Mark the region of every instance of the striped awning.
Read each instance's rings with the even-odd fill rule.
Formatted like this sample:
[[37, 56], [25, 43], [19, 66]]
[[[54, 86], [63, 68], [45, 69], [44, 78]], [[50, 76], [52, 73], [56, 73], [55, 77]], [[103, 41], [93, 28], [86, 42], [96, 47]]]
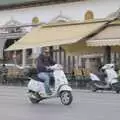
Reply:
[[108, 26], [103, 30], [99, 33], [93, 37], [87, 40], [87, 45], [90, 46], [97, 46], [95, 47], [102, 46], [120, 46], [120, 24], [111, 24]]
[[120, 46], [120, 38], [118, 39], [98, 39], [88, 40], [87, 43], [88, 46], [97, 46], [95, 47], [102, 46]]
[[66, 23], [58, 24], [53, 24], [45, 25], [41, 27], [38, 27], [34, 29], [29, 33], [22, 38], [13, 45], [6, 49], [9, 50], [15, 50], [31, 48], [40, 47], [51, 46], [60, 45], [71, 44], [77, 42], [94, 33], [99, 29], [104, 26], [108, 22], [104, 21], [99, 21], [97, 22], [86, 22], [82, 23], [78, 22]]

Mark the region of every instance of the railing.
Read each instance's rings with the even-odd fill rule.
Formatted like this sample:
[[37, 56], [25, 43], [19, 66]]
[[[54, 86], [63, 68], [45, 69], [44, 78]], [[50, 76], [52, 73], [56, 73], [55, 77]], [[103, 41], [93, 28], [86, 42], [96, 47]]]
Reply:
[[87, 84], [90, 80], [89, 75], [89, 71], [88, 70], [83, 68], [78, 68], [80, 69], [74, 69], [72, 73], [66, 73], [66, 75], [70, 85], [72, 86], [70, 87], [77, 88], [81, 88], [79, 89], [83, 88], [87, 88]]
[[[82, 88], [86, 89], [87, 85], [87, 84], [90, 80], [89, 75], [89, 71], [87, 69], [81, 68], [79, 69], [74, 69], [73, 72], [69, 73], [66, 73], [66, 76], [70, 85], [72, 88], [75, 88], [84, 89]], [[22, 74], [22, 71], [13, 70], [9, 70], [8, 73], [5, 78], [4, 78], [1, 73], [0, 78], [0, 82], [1, 84], [10, 85], [15, 85], [26, 86], [29, 80], [28, 78], [23, 75], [25, 74]]]

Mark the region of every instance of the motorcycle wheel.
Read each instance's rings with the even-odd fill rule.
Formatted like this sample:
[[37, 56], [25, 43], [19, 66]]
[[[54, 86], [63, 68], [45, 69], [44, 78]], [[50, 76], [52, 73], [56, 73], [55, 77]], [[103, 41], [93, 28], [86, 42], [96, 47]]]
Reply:
[[73, 97], [71, 92], [69, 91], [62, 91], [60, 94], [61, 103], [65, 105], [70, 105], [72, 103]]
[[86, 89], [93, 91], [91, 92], [96, 92], [97, 90], [93, 82], [89, 82], [91, 83], [88, 83], [86, 87], [88, 88]]
[[92, 86], [91, 88], [92, 92], [96, 92], [98, 90], [96, 88]]
[[40, 102], [40, 100], [33, 98], [30, 97], [29, 100], [30, 98], [31, 103], [36, 104]]
[[116, 90], [116, 94], [117, 92], [119, 95], [120, 91], [120, 90]]

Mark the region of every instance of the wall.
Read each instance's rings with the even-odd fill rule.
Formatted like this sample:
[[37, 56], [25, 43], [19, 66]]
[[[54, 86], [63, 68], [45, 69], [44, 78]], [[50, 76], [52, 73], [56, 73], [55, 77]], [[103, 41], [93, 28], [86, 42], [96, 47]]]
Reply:
[[92, 10], [94, 13], [95, 18], [103, 18], [107, 16], [111, 13], [117, 10], [120, 6], [120, 1], [118, 0], [88, 0], [90, 1], [82, 2], [78, 2], [70, 3], [55, 5], [44, 6], [38, 7], [28, 8], [13, 10], [0, 11], [0, 25], [2, 25], [4, 24], [11, 19], [11, 17], [23, 23], [31, 23], [32, 18], [36, 16], [38, 16], [41, 22], [48, 22], [61, 13], [59, 12], [61, 11], [63, 15], [70, 18], [74, 20], [84, 20], [84, 15], [87, 10]]

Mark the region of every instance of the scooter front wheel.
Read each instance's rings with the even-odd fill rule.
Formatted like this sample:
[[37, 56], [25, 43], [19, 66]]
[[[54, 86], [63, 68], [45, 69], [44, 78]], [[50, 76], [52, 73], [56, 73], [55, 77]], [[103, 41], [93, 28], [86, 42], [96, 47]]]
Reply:
[[62, 91], [60, 94], [61, 103], [65, 105], [70, 105], [73, 99], [72, 93], [69, 91]]

